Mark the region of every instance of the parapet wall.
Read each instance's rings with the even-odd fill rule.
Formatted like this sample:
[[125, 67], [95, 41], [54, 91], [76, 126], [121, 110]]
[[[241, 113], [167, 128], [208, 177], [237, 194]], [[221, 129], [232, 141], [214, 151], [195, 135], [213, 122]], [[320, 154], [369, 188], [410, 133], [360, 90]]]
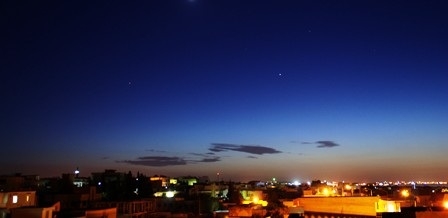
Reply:
[[298, 198], [299, 205], [304, 208], [305, 213], [308, 212], [334, 213], [348, 214], [355, 215], [376, 216], [376, 204], [381, 199], [378, 197], [305, 197], [303, 198]]
[[447, 218], [448, 216], [448, 211], [424, 211], [420, 212], [416, 212], [416, 218]]

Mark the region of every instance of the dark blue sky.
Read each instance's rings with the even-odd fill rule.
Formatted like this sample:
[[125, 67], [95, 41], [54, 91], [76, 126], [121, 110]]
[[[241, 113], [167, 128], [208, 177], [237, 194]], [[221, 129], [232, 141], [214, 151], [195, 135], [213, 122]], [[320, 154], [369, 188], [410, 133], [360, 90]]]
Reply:
[[107, 168], [151, 174], [212, 176], [221, 171], [222, 178], [240, 180], [277, 178], [306, 180], [315, 179], [355, 180], [361, 181], [406, 179], [427, 180], [446, 180], [448, 144], [448, 73], [448, 3], [440, 1], [244, 1], [179, 0], [175, 1], [141, 1], [1, 2], [1, 106], [0, 140], [3, 156], [0, 162], [0, 173], [36, 173], [44, 176], [70, 172], [78, 166], [84, 175]]

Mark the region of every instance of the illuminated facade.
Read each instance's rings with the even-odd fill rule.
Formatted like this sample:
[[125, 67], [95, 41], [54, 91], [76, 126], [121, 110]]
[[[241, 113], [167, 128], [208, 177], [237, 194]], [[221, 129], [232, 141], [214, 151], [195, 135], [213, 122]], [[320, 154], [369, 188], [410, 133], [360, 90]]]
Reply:
[[167, 187], [169, 181], [170, 181], [168, 177], [160, 175], [161, 176], [156, 175], [151, 177], [150, 178], [151, 183], [160, 183], [158, 184], [162, 187]]
[[25, 207], [29, 207], [36, 206], [36, 192], [34, 191], [18, 191], [16, 192], [0, 192], [0, 208], [4, 208], [9, 209], [14, 208]]
[[265, 198], [265, 196], [262, 190], [241, 190], [240, 192], [243, 199], [242, 204], [257, 204], [263, 206], [267, 206], [268, 202], [264, 200]]
[[288, 201], [283, 202], [284, 205], [290, 207], [295, 207], [299, 206], [303, 208], [305, 212], [326, 213], [333, 213], [336, 211], [340, 212], [343, 211], [343, 214], [352, 215], [366, 216], [370, 216], [374, 217], [378, 214], [387, 212], [390, 213], [396, 213], [401, 212], [400, 203], [393, 201], [388, 201], [380, 199], [380, 197], [304, 197], [302, 198], [298, 198], [288, 202]]
[[15, 208], [11, 210], [10, 218], [22, 218], [24, 217], [29, 218], [46, 218], [55, 217], [52, 215], [56, 212], [60, 211], [60, 206], [59, 202], [57, 203], [56, 203], [50, 207], [31, 207]]

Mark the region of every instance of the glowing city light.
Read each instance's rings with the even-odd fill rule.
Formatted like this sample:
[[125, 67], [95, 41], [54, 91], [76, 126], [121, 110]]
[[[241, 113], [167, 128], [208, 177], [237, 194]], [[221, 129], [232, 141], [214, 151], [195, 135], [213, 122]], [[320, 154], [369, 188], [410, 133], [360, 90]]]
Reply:
[[259, 200], [258, 196], [254, 196], [252, 201], [254, 202], [252, 203], [258, 204]]
[[167, 191], [166, 193], [166, 197], [169, 198], [170, 198], [174, 197], [175, 193], [174, 191]]
[[330, 195], [330, 193], [328, 189], [329, 188], [324, 188], [323, 191], [323, 195], [328, 196]]
[[409, 190], [402, 190], [401, 193], [402, 196], [406, 198], [407, 197], [409, 197], [410, 193], [409, 194]]
[[444, 201], [443, 204], [444, 208], [447, 209], [448, 209], [448, 201]]

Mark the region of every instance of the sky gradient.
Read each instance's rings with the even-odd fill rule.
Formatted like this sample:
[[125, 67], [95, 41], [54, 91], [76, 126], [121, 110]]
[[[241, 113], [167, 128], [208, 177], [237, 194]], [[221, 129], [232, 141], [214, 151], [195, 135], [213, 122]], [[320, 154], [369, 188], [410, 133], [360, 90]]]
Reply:
[[56, 176], [79, 168], [83, 176], [108, 169], [174, 176], [190, 175], [215, 177], [220, 171], [220, 179], [244, 181], [273, 178], [303, 181], [317, 179], [364, 181], [397, 180], [447, 180], [448, 155], [448, 3], [443, 1], [313, 1], [169, 0], [165, 1], [94, 1], [30, 2], [2, 1], [0, 9], [1, 25], [1, 103], [0, 142], [2, 154], [0, 174], [17, 173]]

